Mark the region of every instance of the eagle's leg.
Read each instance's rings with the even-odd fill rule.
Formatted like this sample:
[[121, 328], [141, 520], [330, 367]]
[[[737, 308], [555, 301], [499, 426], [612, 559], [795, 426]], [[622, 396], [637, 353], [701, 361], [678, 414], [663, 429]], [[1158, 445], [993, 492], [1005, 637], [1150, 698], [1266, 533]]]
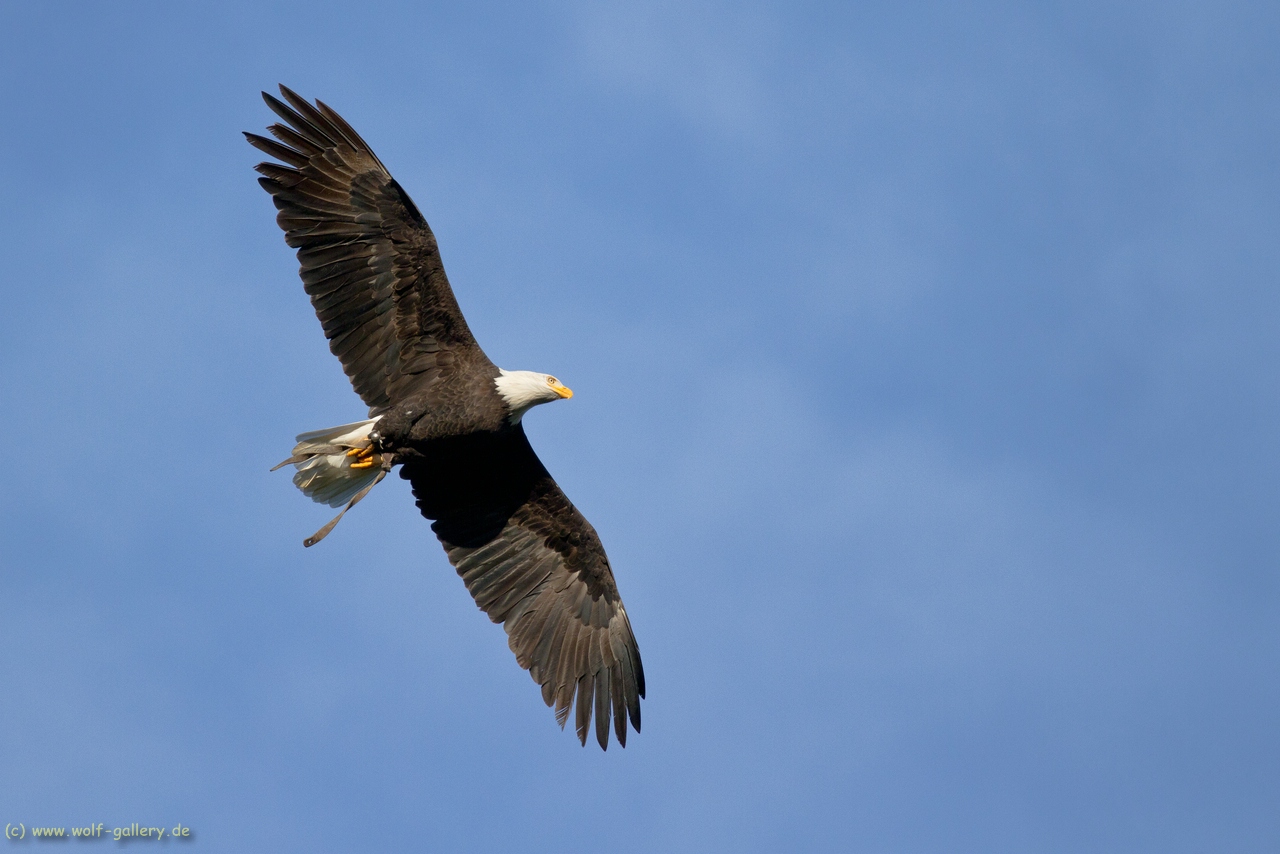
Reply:
[[422, 393], [395, 404], [378, 416], [376, 425], [368, 435], [374, 451], [385, 453], [398, 451], [403, 448], [408, 441], [415, 425], [429, 409], [426, 393]]

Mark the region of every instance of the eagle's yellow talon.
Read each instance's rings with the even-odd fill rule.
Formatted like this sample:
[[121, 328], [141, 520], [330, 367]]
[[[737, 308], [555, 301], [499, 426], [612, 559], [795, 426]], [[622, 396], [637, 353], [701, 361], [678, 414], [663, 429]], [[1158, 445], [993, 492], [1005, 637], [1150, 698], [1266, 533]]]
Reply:
[[349, 468], [354, 469], [363, 469], [372, 467], [380, 462], [380, 458], [375, 452], [371, 446], [363, 448], [353, 448], [347, 451], [346, 456], [357, 458], [350, 464]]

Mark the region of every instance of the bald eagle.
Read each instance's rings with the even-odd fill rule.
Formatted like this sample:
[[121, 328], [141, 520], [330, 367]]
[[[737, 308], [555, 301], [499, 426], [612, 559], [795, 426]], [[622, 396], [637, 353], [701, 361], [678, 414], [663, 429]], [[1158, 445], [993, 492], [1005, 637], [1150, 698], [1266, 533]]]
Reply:
[[640, 654], [601, 540], [543, 467], [525, 435], [521, 419], [534, 406], [571, 397], [573, 393], [553, 375], [500, 369], [489, 360], [470, 332], [446, 277], [435, 237], [418, 208], [351, 125], [318, 99], [313, 105], [282, 85], [283, 102], [264, 92], [265, 103], [283, 122], [268, 127], [275, 140], [246, 132], [249, 143], [276, 161], [258, 164], [259, 183], [272, 196], [287, 244], [297, 249], [301, 278], [332, 350], [368, 411], [369, 419], [299, 435], [292, 456], [275, 468], [295, 465], [294, 482], [310, 499], [344, 509], [303, 544], [309, 547], [324, 538], [344, 515], [397, 465], [450, 560], [481, 610], [504, 628], [519, 665], [528, 670], [562, 728], [574, 710], [577, 737], [585, 745], [594, 710], [596, 741], [607, 750], [611, 720], [618, 743], [625, 747], [628, 720], [638, 733], [645, 686]]

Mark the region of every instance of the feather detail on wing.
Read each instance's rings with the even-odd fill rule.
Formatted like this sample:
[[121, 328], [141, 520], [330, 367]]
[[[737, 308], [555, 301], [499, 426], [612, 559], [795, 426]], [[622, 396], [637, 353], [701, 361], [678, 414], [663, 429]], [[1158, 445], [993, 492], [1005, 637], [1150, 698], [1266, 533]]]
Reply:
[[281, 85], [286, 104], [263, 92], [265, 102], [284, 122], [269, 126], [275, 140], [246, 132], [250, 144], [279, 161], [259, 164], [260, 184], [272, 195], [287, 243], [298, 250], [301, 277], [335, 355], [372, 416], [449, 371], [462, 349], [479, 351], [453, 295], [442, 264], [434, 235], [416, 206], [367, 145], [345, 120], [319, 100], [313, 105]]
[[[599, 536], [540, 465], [521, 432], [518, 446], [507, 456], [510, 477], [500, 489], [474, 488], [487, 479], [483, 472], [469, 482], [463, 503], [447, 502], [453, 508], [438, 516], [435, 509], [439, 481], [426, 470], [406, 463], [402, 476], [410, 480], [425, 516], [436, 519], [432, 527], [479, 607], [496, 623], [502, 623], [519, 665], [529, 671], [562, 727], [573, 711], [577, 736], [584, 745], [594, 713], [596, 740], [607, 750], [610, 722], [619, 744], [625, 747], [628, 719], [637, 733], [640, 729], [640, 700], [646, 692], [639, 650]], [[528, 462], [511, 459], [526, 450]]]

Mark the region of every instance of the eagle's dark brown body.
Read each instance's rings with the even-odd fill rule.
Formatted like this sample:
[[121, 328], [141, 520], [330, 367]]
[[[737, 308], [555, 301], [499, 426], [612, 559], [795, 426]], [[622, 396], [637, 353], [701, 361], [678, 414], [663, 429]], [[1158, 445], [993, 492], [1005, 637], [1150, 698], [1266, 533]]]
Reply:
[[[246, 133], [251, 144], [280, 162], [259, 164], [262, 186], [273, 196], [288, 244], [298, 250], [302, 279], [333, 352], [376, 421], [367, 436], [386, 467], [401, 464], [401, 476], [410, 481], [417, 504], [480, 608], [504, 627], [519, 664], [529, 671], [562, 725], [574, 709], [577, 734], [584, 744], [594, 711], [597, 741], [606, 748], [610, 724], [620, 744], [625, 744], [628, 719], [638, 732], [645, 680], [638, 650], [603, 547], [595, 531], [556, 485], [531, 448], [519, 420], [495, 385], [501, 375], [470, 333], [445, 274], [434, 236], [416, 206], [350, 125], [320, 101], [311, 104], [281, 86], [287, 104], [263, 93], [268, 105], [285, 122], [269, 127], [276, 140]], [[331, 446], [320, 446], [310, 457], [331, 453]]]

